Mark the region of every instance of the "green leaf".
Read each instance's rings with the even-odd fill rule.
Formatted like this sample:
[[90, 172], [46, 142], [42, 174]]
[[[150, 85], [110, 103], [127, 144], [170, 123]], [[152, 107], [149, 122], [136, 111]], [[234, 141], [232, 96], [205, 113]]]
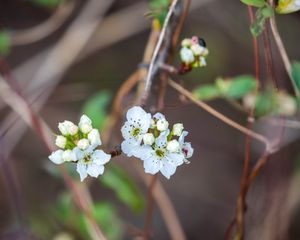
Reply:
[[260, 7], [264, 6], [265, 2], [265, 0], [242, 0], [240, 1], [244, 3], [244, 4], [256, 7]]
[[107, 91], [104, 90], [96, 94], [89, 99], [87, 101], [83, 107], [83, 111], [82, 112], [88, 116], [92, 120], [94, 128], [95, 127], [101, 129], [103, 129], [105, 125], [107, 116], [107, 110], [106, 112], [107, 107], [111, 100], [111, 93]]
[[150, 1], [149, 2], [149, 6], [151, 10], [150, 15], [154, 18], [158, 19], [161, 25], [163, 24], [168, 11], [168, 9], [170, 2], [169, 0], [152, 0]]
[[273, 15], [273, 11], [272, 7], [268, 4], [266, 2], [266, 4], [258, 9], [256, 13], [256, 19], [252, 25], [250, 26], [250, 30], [253, 36], [257, 37], [258, 36], [262, 33], [265, 27], [265, 23], [267, 19], [271, 17]]
[[292, 64], [292, 74], [293, 80], [294, 80], [297, 87], [300, 92], [300, 62], [296, 61], [295, 60]]
[[144, 207], [144, 199], [142, 195], [135, 184], [135, 182], [131, 179], [129, 175], [119, 167], [113, 164], [110, 164], [110, 165], [100, 179], [101, 183], [107, 187], [113, 190], [119, 199], [133, 210], [137, 212], [142, 210]]
[[220, 96], [220, 92], [218, 88], [216, 86], [210, 85], [205, 85], [198, 87], [194, 92], [194, 94], [198, 99], [203, 100], [210, 100], [216, 98]]
[[255, 116], [259, 117], [267, 115], [271, 113], [272, 113], [276, 106], [276, 98], [271, 91], [266, 91], [268, 92], [262, 93], [257, 95], [255, 109]]
[[170, 1], [168, 0], [150, 0], [149, 3], [149, 5], [152, 10], [166, 8], [169, 6]]
[[7, 55], [9, 53], [11, 46], [11, 39], [9, 33], [6, 31], [0, 31], [0, 54], [3, 55]]
[[235, 78], [231, 81], [229, 86], [227, 92], [225, 92], [225, 96], [231, 98], [240, 98], [244, 96], [248, 93], [255, 90], [256, 84], [256, 80], [254, 77], [246, 75], [242, 75], [244, 76], [239, 76]]
[[63, 0], [30, 0], [34, 3], [41, 6], [48, 7], [54, 7], [60, 4]]

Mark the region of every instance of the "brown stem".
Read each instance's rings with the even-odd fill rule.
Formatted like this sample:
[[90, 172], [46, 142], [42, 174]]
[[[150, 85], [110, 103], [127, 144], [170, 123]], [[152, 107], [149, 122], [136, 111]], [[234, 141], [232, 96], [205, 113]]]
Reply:
[[152, 176], [150, 184], [148, 188], [147, 207], [145, 222], [144, 227], [144, 231], [143, 236], [144, 234], [144, 239], [149, 239], [151, 235], [152, 221], [154, 204], [154, 200], [153, 193], [158, 179], [158, 175], [157, 174], [153, 176]]

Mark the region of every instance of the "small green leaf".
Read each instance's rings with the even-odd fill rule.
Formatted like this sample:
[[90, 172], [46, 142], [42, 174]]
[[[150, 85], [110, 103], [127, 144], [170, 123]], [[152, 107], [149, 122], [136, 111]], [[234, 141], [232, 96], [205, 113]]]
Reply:
[[265, 5], [259, 8], [256, 13], [256, 19], [252, 25], [250, 26], [250, 30], [253, 36], [257, 37], [258, 36], [262, 33], [265, 27], [265, 23], [267, 19], [271, 17], [273, 14], [273, 10], [271, 6], [269, 4], [265, 3]]
[[267, 92], [259, 94], [257, 96], [255, 108], [255, 116], [259, 117], [267, 115], [273, 112], [276, 107], [276, 96], [275, 98], [271, 91], [267, 91]]
[[265, 2], [265, 0], [242, 0], [240, 1], [244, 3], [244, 4], [256, 7], [260, 7], [264, 6]]
[[106, 121], [107, 113], [106, 109], [111, 100], [111, 93], [107, 91], [102, 91], [89, 98], [83, 107], [83, 111], [82, 112], [88, 116], [92, 120], [94, 128], [95, 127], [101, 129], [103, 129], [105, 125]]
[[149, 6], [151, 10], [150, 15], [154, 18], [158, 19], [161, 25], [163, 24], [168, 11], [168, 9], [170, 2], [169, 0], [150, 0], [149, 2]]
[[292, 74], [293, 80], [294, 80], [297, 87], [300, 92], [300, 62], [296, 61], [295, 60], [292, 64]]
[[137, 212], [143, 209], [144, 207], [144, 199], [142, 195], [135, 184], [135, 182], [131, 179], [129, 175], [119, 167], [113, 164], [110, 164], [110, 165], [100, 179], [101, 183], [114, 191], [119, 199], [128, 206], [132, 209]]
[[242, 76], [239, 76], [235, 78], [231, 81], [227, 91], [225, 94], [226, 97], [233, 98], [240, 98], [244, 96], [248, 93], [255, 90], [256, 84], [256, 80], [254, 77], [246, 75]]
[[194, 94], [198, 99], [203, 100], [210, 100], [216, 98], [220, 96], [220, 92], [218, 88], [216, 86], [210, 85], [205, 85], [198, 87], [194, 92]]
[[9, 53], [11, 45], [11, 39], [9, 33], [5, 31], [0, 31], [0, 54], [3, 55], [7, 55]]

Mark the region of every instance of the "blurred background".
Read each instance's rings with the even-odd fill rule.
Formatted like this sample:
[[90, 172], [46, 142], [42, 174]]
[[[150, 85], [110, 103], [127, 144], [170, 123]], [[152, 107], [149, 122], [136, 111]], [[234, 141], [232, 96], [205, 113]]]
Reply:
[[[95, 120], [100, 129], [105, 127], [105, 119], [111, 108], [112, 102], [119, 87], [137, 67], [141, 62], [150, 31], [151, 19], [145, 15], [150, 10], [146, 0], [88, 0], [61, 1], [57, 0], [0, 0], [0, 44], [1, 56], [0, 67], [2, 75], [11, 72], [11, 80], [30, 102], [33, 109], [38, 112], [54, 132], [58, 132], [57, 123], [66, 119], [76, 122], [84, 111]], [[166, 97], [165, 113], [171, 123], [182, 122], [190, 133], [188, 138], [195, 150], [190, 164], [179, 168], [170, 180], [160, 179], [176, 209], [187, 239], [206, 239], [211, 240], [224, 239], [225, 232], [235, 213], [236, 199], [238, 195], [243, 164], [245, 136], [224, 124], [206, 112], [189, 103], [182, 103], [175, 92], [169, 88]], [[54, 239], [58, 240], [89, 239], [86, 223], [83, 216], [71, 202], [71, 197], [56, 168], [47, 158], [49, 154], [41, 139], [0, 99], [1, 116], [0, 163], [0, 239]], [[249, 28], [249, 20], [246, 6], [235, 0], [193, 0], [180, 39], [197, 35], [204, 38], [210, 51], [206, 68], [197, 69], [182, 77], [185, 87], [192, 90], [199, 85], [213, 82], [218, 76], [231, 77], [243, 74], [254, 74], [252, 37]], [[254, 183], [247, 199], [246, 239], [300, 239], [299, 130], [285, 129], [282, 149], [272, 156], [263, 172]], [[88, 181], [88, 185], [95, 203], [95, 216], [109, 239], [133, 239], [131, 232], [136, 228], [143, 228], [147, 189], [137, 172], [128, 161], [133, 161], [142, 166], [139, 160], [121, 156], [112, 160], [114, 164], [104, 179]], [[279, 29], [291, 60], [300, 60], [299, 38], [300, 13], [277, 16]], [[245, 125], [247, 115], [238, 111], [224, 100], [215, 100], [208, 103], [224, 114]], [[271, 41], [276, 76], [281, 87], [291, 91], [288, 79], [273, 41]], [[155, 206], [153, 226], [153, 239], [170, 239], [159, 209]], [[268, 135], [278, 134], [277, 130], [267, 123], [257, 121], [255, 129]], [[256, 162], [262, 151], [260, 144], [254, 141], [252, 152], [252, 165]], [[261, 81], [267, 81], [267, 71], [261, 50]], [[117, 127], [112, 133], [117, 137], [106, 147], [110, 148], [118, 144], [119, 132]], [[147, 109], [151, 108], [156, 100], [150, 100]], [[154, 97], [159, 86], [154, 86]], [[180, 63], [176, 55], [175, 64]], [[68, 169], [71, 175], [75, 169]], [[74, 173], [74, 180], [79, 178]]]

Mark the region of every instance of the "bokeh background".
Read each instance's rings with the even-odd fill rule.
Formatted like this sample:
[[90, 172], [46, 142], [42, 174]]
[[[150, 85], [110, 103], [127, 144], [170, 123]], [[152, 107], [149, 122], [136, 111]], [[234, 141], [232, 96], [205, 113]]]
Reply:
[[[103, 117], [110, 112], [112, 101], [119, 87], [136, 68], [141, 61], [150, 31], [151, 19], [145, 15], [149, 10], [147, 1], [132, 0], [102, 1], [67, 1], [60, 5], [49, 6], [42, 1], [12, 0], [0, 0], [0, 30], [10, 34], [10, 46], [1, 58], [1, 70], [9, 68], [24, 95], [32, 101], [32, 106], [56, 132], [58, 122], [66, 119], [77, 122], [82, 112], [86, 111]], [[170, 180], [160, 179], [175, 207], [188, 239], [203, 239], [214, 240], [223, 239], [227, 228], [234, 215], [243, 165], [245, 136], [224, 124], [206, 112], [189, 103], [182, 103], [174, 91], [168, 88], [164, 111], [171, 123], [182, 122], [190, 133], [189, 138], [195, 150], [191, 164], [180, 167]], [[0, 99], [1, 117], [0, 239], [89, 239], [81, 215], [75, 207], [70, 207], [70, 197], [54, 165], [49, 162], [47, 150], [40, 138]], [[227, 77], [254, 73], [254, 59], [247, 7], [236, 0], [193, 0], [181, 37], [200, 36], [204, 38], [210, 51], [206, 68], [197, 69], [182, 77], [185, 87], [192, 90], [199, 85], [212, 82], [219, 76]], [[299, 239], [300, 197], [300, 181], [298, 176], [299, 140], [299, 131], [286, 129], [281, 151], [272, 156], [263, 172], [255, 182], [247, 199], [248, 207], [246, 222], [246, 239]], [[111, 239], [132, 239], [130, 232], [135, 228], [142, 228], [145, 214], [144, 199], [148, 190], [129, 161], [142, 165], [138, 160], [121, 156], [113, 160], [125, 179], [109, 179], [119, 183], [120, 190], [94, 179], [88, 182], [93, 198], [97, 204], [99, 221]], [[299, 38], [300, 12], [277, 17], [280, 32], [291, 60], [300, 60]], [[246, 124], [247, 116], [235, 109], [224, 100], [214, 100], [208, 104], [242, 124]], [[281, 88], [292, 90], [273, 41], [272, 46], [275, 72]], [[159, 209], [155, 206], [153, 226], [154, 239], [170, 239]], [[81, 31], [76, 42], [64, 38], [84, 10], [90, 13], [82, 17], [87, 32]], [[277, 134], [276, 129], [264, 122], [255, 123], [255, 129], [270, 135]], [[268, 81], [263, 50], [261, 50], [261, 81]], [[73, 51], [95, 25], [89, 40], [76, 55]], [[255, 142], [252, 149], [253, 165], [263, 149]], [[119, 129], [115, 128], [112, 134], [116, 136], [108, 148], [118, 144]], [[48, 62], [54, 48], [58, 50], [56, 62]], [[154, 86], [153, 97], [149, 102], [148, 109], [154, 104], [158, 86]], [[123, 189], [129, 192], [129, 200], [119, 199]], [[92, 9], [84, 9], [89, 2], [95, 2]], [[34, 29], [33, 39], [25, 35]], [[67, 42], [62, 49], [58, 47], [62, 40]], [[40, 25], [52, 21], [54, 26]], [[125, 97], [124, 107], [130, 104]], [[65, 63], [72, 59], [70, 66]]]

